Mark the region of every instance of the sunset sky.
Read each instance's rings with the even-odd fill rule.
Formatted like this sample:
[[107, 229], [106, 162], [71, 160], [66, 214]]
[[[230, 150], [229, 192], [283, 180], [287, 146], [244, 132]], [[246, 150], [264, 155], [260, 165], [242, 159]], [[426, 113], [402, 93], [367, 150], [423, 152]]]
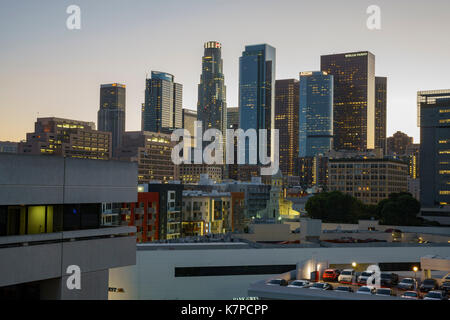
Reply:
[[[376, 75], [388, 77], [388, 136], [399, 130], [413, 136], [419, 143], [419, 129], [417, 125], [416, 92], [420, 90], [449, 89], [450, 55], [450, 0], [419, 1], [415, 0], [340, 0], [309, 1], [297, 0], [81, 0], [0, 0], [0, 140], [18, 141], [25, 138], [25, 134], [32, 131], [37, 117], [54, 116], [96, 122], [99, 105], [99, 88], [102, 83], [120, 82], [127, 85], [127, 130], [140, 130], [140, 106], [144, 99], [145, 77], [152, 70], [164, 71], [174, 74], [176, 82], [183, 84], [183, 107], [194, 109], [197, 103], [197, 86], [199, 82], [204, 41], [216, 40], [222, 43], [228, 106], [238, 106], [238, 62], [245, 45], [267, 43], [277, 49], [277, 79], [297, 78], [300, 71], [320, 70], [320, 55], [353, 51], [370, 50], [376, 57]], [[366, 29], [367, 7], [374, 4], [381, 7], [382, 30], [373, 31]], [[71, 31], [66, 28], [67, 8], [71, 3], [81, 7], [81, 30]]]

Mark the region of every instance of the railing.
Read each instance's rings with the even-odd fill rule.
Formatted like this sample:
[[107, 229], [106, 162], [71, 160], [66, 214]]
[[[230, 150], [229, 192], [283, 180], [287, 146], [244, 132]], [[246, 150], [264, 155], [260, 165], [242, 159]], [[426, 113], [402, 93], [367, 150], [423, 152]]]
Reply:
[[0, 248], [21, 246], [36, 245], [51, 243], [86, 240], [93, 239], [118, 237], [123, 236], [127, 236], [132, 233], [136, 233], [136, 227], [132, 226], [124, 226], [120, 227], [104, 228], [82, 230], [66, 231], [54, 233], [47, 233], [27, 235], [9, 236], [0, 237]]

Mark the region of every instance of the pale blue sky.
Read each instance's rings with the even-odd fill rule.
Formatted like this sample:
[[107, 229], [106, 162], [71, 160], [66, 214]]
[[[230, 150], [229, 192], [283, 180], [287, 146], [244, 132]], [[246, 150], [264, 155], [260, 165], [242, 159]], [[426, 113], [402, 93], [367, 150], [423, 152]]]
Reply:
[[[331, 0], [315, 1], [293, 0], [42, 0], [0, 0], [0, 140], [19, 140], [25, 138], [25, 133], [32, 131], [36, 116], [56, 116], [96, 122], [99, 103], [99, 87], [101, 83], [121, 82], [127, 85], [127, 130], [140, 130], [140, 106], [143, 101], [146, 74], [152, 70], [166, 71], [175, 75], [175, 79], [184, 85], [183, 106], [195, 109], [197, 101], [197, 85], [199, 81], [204, 41], [217, 40], [222, 43], [228, 106], [238, 106], [238, 59], [246, 44], [267, 43], [277, 48], [277, 79], [298, 78], [298, 72], [320, 69], [320, 55], [367, 49], [376, 55], [376, 74], [388, 77], [388, 134], [401, 130], [419, 140], [416, 109], [416, 92], [422, 90], [450, 88], [449, 72], [450, 68], [450, 0], [419, 1], [393, 0]], [[382, 31], [371, 31], [366, 28], [366, 8], [373, 3], [381, 7]], [[66, 8], [72, 4], [81, 6], [82, 29], [78, 31], [66, 30]]]

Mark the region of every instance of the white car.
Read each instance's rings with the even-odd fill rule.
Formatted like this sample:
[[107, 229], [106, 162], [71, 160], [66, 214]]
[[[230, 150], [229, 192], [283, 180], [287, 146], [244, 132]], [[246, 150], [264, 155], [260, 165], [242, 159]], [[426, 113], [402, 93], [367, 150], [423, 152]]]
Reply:
[[431, 291], [426, 294], [423, 299], [424, 300], [447, 300], [446, 294], [443, 291], [437, 290], [433, 291]]
[[306, 280], [294, 280], [296, 281], [292, 281], [288, 286], [288, 287], [297, 288], [309, 288], [313, 284]]
[[353, 283], [355, 279], [355, 270], [351, 269], [344, 269], [340, 274], [338, 278], [338, 282], [343, 283]]
[[363, 286], [359, 288], [356, 293], [361, 294], [371, 295], [374, 294], [374, 288], [366, 286]]
[[420, 298], [419, 294], [415, 291], [408, 291], [404, 292], [401, 296], [401, 298], [407, 299], [411, 299], [416, 300], [420, 299]]

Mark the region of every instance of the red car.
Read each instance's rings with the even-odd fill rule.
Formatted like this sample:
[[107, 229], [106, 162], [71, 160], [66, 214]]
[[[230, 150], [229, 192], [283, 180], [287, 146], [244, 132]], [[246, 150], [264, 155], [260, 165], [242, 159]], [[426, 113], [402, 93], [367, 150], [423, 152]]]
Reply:
[[340, 271], [336, 269], [326, 269], [323, 274], [322, 277], [323, 281], [336, 282], [338, 281], [338, 278], [340, 274]]

